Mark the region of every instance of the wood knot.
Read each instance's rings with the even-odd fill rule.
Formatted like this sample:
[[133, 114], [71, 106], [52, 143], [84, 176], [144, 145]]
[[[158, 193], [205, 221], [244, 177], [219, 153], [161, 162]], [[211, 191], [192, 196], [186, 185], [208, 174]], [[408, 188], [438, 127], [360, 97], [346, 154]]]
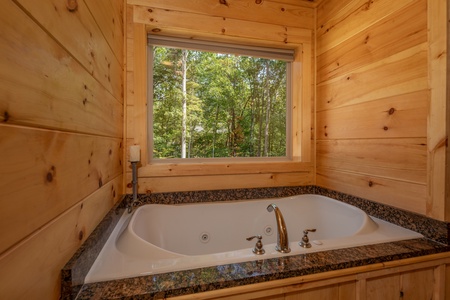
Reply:
[[127, 188], [132, 188], [132, 183], [128, 183], [127, 186]]
[[77, 0], [66, 0], [66, 8], [71, 12], [75, 12], [77, 10], [78, 6]]
[[371, 181], [368, 182], [369, 187], [372, 187], [373, 186], [373, 182]]
[[391, 115], [394, 114], [395, 110], [395, 108], [390, 108], [388, 112], [390, 116]]
[[100, 177], [98, 182], [99, 188], [102, 187], [103, 183], [101, 178]]
[[227, 1], [228, 0], [219, 0], [219, 3], [228, 7], [229, 7], [229, 5]]
[[53, 174], [50, 172], [48, 172], [46, 176], [47, 183], [48, 182], [52, 182], [53, 180]]
[[84, 236], [84, 232], [81, 230], [78, 235], [78, 239], [81, 241], [82, 240]]
[[49, 170], [46, 174], [46, 181], [48, 182], [52, 182], [54, 178], [56, 171], [56, 170], [55, 166], [51, 166], [50, 171]]
[[152, 32], [156, 33], [161, 32], [161, 29], [157, 28], [155, 28], [151, 30]]
[[256, 5], [257, 4], [261, 4], [262, 2], [262, 0], [255, 0]]
[[389, 129], [386, 125], [385, 127], [384, 125], [383, 130], [387, 131]]
[[8, 122], [10, 118], [10, 116], [8, 112], [6, 111], [5, 111], [3, 116], [4, 118], [3, 122]]

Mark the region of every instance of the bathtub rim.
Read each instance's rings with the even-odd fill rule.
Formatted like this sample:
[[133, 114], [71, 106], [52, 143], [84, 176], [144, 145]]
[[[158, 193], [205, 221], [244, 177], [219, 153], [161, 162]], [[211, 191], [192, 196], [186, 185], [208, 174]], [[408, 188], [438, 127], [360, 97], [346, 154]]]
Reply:
[[[353, 236], [342, 238], [327, 240], [322, 240], [327, 244], [307, 249], [299, 247], [296, 241], [291, 241], [290, 244], [292, 251], [286, 254], [281, 254], [275, 251], [276, 244], [265, 244], [266, 254], [262, 256], [254, 255], [251, 250], [251, 245], [247, 248], [232, 252], [224, 252], [210, 255], [188, 256], [164, 250], [173, 255], [163, 258], [157, 257], [158, 259], [150, 263], [153, 265], [160, 266], [154, 269], [150, 269], [144, 265], [149, 262], [143, 257], [134, 257], [140, 252], [134, 252], [129, 255], [114, 248], [115, 244], [115, 239], [125, 224], [134, 216], [124, 212], [119, 225], [116, 228], [101, 253], [105, 258], [104, 260], [98, 259], [94, 264], [91, 270], [86, 277], [85, 282], [89, 283], [128, 278], [132, 278], [138, 276], [154, 275], [171, 272], [185, 271], [191, 269], [213, 267], [219, 265], [225, 265], [284, 257], [288, 257], [313, 253], [358, 247], [359, 246], [370, 245], [393, 242], [403, 240], [415, 239], [423, 237], [422, 235], [408, 230], [396, 225], [380, 219], [372, 217], [379, 227], [380, 232], [372, 232], [359, 236], [367, 240], [354, 242]], [[405, 230], [405, 236], [400, 239], [391, 235], [398, 230]], [[122, 265], [121, 270], [118, 270], [118, 263], [115, 265], [109, 264], [108, 262], [122, 262], [124, 259], [127, 263]], [[231, 262], [228, 256], [238, 253], [240, 258], [234, 258]], [[380, 234], [384, 237], [380, 240], [373, 242], [373, 238], [380, 239]], [[155, 251], [162, 249], [152, 245]], [[258, 199], [270, 201], [274, 199]], [[153, 256], [161, 253], [153, 252]], [[176, 268], [173, 267], [174, 263], [178, 264]], [[324, 196], [328, 199], [337, 200]], [[352, 209], [356, 207], [350, 205]], [[347, 206], [350, 204], [342, 203]]]
[[[403, 227], [417, 231], [425, 236], [424, 243], [432, 242], [432, 249], [426, 250], [417, 249], [410, 255], [420, 256], [449, 251], [448, 246], [450, 242], [450, 222], [439, 221], [428, 217], [348, 194], [313, 185], [306, 186], [258, 188], [204, 191], [148, 194], [139, 194], [136, 205], [148, 203], [177, 203], [176, 199], [185, 199], [189, 202], [192, 197], [204, 202], [240, 199], [247, 199], [249, 194], [253, 199], [262, 194], [266, 197], [277, 197], [308, 193], [328, 196], [334, 199], [354, 205], [379, 218]], [[63, 299], [74, 299], [83, 287], [92, 292], [93, 285], [84, 284], [85, 277], [102, 248], [114, 226], [118, 223], [120, 212], [124, 210], [132, 195], [128, 194], [122, 196], [120, 200], [115, 204], [73, 256], [69, 260], [61, 270], [61, 294]], [[396, 255], [394, 259], [399, 259], [404, 254]], [[98, 288], [105, 287], [101, 283]]]

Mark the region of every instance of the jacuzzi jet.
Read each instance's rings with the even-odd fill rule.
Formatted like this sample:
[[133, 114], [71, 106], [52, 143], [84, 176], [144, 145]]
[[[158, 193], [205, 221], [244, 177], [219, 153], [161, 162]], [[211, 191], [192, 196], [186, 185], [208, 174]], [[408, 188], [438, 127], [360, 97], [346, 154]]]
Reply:
[[209, 233], [205, 232], [204, 232], [200, 234], [200, 241], [203, 243], [208, 243], [210, 239], [210, 237]]
[[273, 234], [273, 230], [271, 226], [266, 226], [264, 229], [265, 234], [268, 236], [272, 235]]

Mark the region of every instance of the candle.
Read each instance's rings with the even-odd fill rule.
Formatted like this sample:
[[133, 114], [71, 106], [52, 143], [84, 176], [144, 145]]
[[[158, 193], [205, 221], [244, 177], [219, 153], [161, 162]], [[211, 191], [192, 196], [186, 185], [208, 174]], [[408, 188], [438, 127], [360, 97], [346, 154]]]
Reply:
[[129, 161], [132, 162], [136, 162], [140, 161], [140, 146], [138, 145], [132, 145], [134, 146], [130, 146], [130, 157]]

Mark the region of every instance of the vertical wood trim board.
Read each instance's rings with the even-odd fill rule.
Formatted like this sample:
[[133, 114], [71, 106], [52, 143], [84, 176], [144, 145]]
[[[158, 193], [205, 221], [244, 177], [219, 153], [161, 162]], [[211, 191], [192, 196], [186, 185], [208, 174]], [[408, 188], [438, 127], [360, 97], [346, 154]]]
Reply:
[[448, 17], [447, 13], [448, 9], [448, 1], [444, 0], [428, 0], [429, 61], [428, 69], [429, 73], [430, 94], [428, 124], [428, 191], [427, 214], [431, 217], [442, 220], [450, 221], [450, 199], [448, 169], [448, 144], [449, 112], [450, 108], [448, 90], [448, 72], [447, 68], [448, 64]]

